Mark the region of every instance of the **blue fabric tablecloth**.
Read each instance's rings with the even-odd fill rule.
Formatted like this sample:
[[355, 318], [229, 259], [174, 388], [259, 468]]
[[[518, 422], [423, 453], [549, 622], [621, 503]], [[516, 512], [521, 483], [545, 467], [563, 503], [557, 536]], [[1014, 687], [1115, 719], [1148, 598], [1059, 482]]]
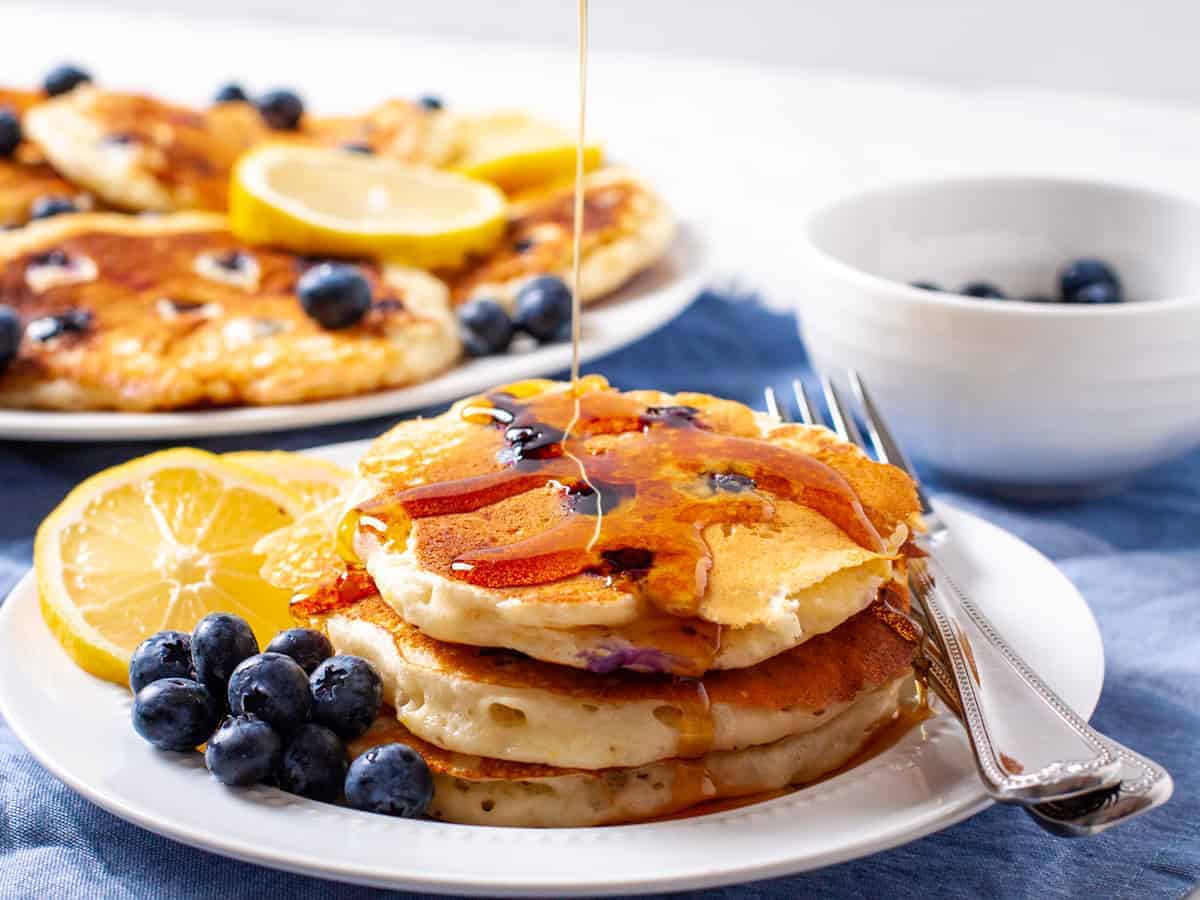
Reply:
[[[1176, 778], [1176, 796], [1165, 808], [1098, 838], [1070, 841], [1047, 836], [1019, 811], [997, 807], [937, 835], [869, 858], [790, 878], [693, 894], [705, 898], [885, 897], [921, 900], [955, 897], [1177, 898], [1188, 891], [1200, 874], [1200, 453], [1141, 477], [1119, 496], [1071, 506], [1025, 507], [959, 494], [953, 499], [1012, 531], [1049, 555], [1080, 588], [1099, 620], [1107, 653], [1107, 676], [1095, 722], [1102, 730], [1163, 762]], [[385, 896], [381, 892], [291, 875], [212, 856], [142, 831], [81, 799], [41, 769], [0, 723], [0, 898], [280, 897], [289, 900]], [[781, 383], [807, 369], [793, 321], [754, 304], [705, 295], [679, 321], [591, 367], [618, 385], [703, 390], [758, 404], [763, 383]], [[77, 481], [102, 468], [155, 448], [150, 444], [72, 445], [0, 443], [0, 472], [4, 512], [0, 519], [0, 597], [29, 566], [32, 537], [37, 523]], [[294, 448], [376, 435], [389, 424], [385, 419], [305, 431], [198, 442], [215, 450], [260, 447]]]

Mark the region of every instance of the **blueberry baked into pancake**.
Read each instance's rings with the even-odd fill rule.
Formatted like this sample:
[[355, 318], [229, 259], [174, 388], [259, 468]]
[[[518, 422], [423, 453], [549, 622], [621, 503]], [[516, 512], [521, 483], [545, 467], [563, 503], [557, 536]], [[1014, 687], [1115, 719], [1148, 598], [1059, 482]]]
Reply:
[[902, 471], [873, 461], [823, 428], [782, 424], [739, 404], [706, 395], [617, 390], [593, 375], [571, 385], [546, 381], [521, 382], [461, 401], [438, 418], [402, 423], [378, 439], [359, 464], [358, 479], [336, 513], [322, 512], [327, 535], [314, 541], [314, 519], [262, 547], [265, 579], [295, 592], [293, 616], [325, 631], [337, 652], [366, 658], [378, 670], [391, 708], [355, 750], [399, 740], [420, 749], [435, 778], [431, 815], [456, 822], [553, 827], [622, 823], [675, 812], [705, 800], [749, 795], [814, 780], [851, 760], [877, 729], [894, 718], [910, 682], [917, 630], [907, 616], [906, 559], [921, 523], [913, 484]]
[[152, 411], [204, 406], [289, 403], [336, 397], [424, 380], [454, 363], [460, 350], [444, 284], [422, 271], [370, 262], [327, 263], [277, 250], [243, 245], [228, 233], [224, 216], [202, 213], [182, 213], [151, 218], [91, 213], [58, 217], [0, 235], [0, 305], [14, 310], [23, 332], [15, 357], [0, 378], [0, 406], [52, 409]]

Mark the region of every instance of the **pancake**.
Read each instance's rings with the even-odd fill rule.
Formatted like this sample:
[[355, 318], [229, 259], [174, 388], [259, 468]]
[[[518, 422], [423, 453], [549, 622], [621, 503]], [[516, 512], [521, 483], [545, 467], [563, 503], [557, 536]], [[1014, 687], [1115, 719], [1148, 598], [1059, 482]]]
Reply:
[[752, 795], [816, 781], [850, 762], [869, 741], [876, 730], [894, 719], [903, 695], [910, 693], [911, 680], [903, 675], [873, 691], [865, 692], [818, 728], [768, 744], [734, 751], [713, 752], [694, 760], [671, 759], [633, 768], [588, 771], [500, 761], [445, 751], [417, 738], [394, 719], [382, 716], [371, 730], [349, 747], [353, 755], [392, 741], [408, 744], [422, 754], [434, 775], [434, 796], [429, 812], [436, 819], [463, 824], [521, 827], [565, 828], [630, 823], [681, 811], [703, 801]]
[[[46, 162], [40, 150], [28, 141], [24, 141], [11, 158], [0, 159], [0, 229], [23, 225], [28, 221], [31, 207], [41, 197], [68, 197], [83, 209], [91, 206], [91, 196], [64, 179]], [[41, 93], [0, 88], [0, 109], [12, 109], [23, 122], [25, 113], [36, 104], [45, 99]]]
[[[576, 512], [574, 495], [563, 481], [578, 480], [577, 468], [560, 458], [547, 469], [525, 459], [514, 469], [505, 430], [480, 413], [508, 390], [560, 404], [550, 417], [570, 418], [567, 385], [533, 381], [460, 402], [439, 418], [402, 423], [378, 439], [359, 465], [361, 478], [350, 501], [359, 517], [353, 546], [387, 602], [404, 619], [440, 641], [512, 648], [541, 660], [598, 671], [626, 668], [688, 675], [752, 665], [831, 629], [869, 605], [895, 572], [911, 528], [920, 524], [912, 482], [897, 468], [877, 464], [824, 429], [782, 425], [733, 402], [698, 394], [667, 395], [653, 390], [618, 394], [594, 375], [581, 383], [585, 403], [614, 397], [638, 410], [686, 407], [695, 411], [697, 431], [715, 440], [736, 439], [717, 451], [734, 455], [700, 461], [700, 468], [719, 470], [747, 463], [740, 454], [768, 451], [789, 464], [814, 462], [821, 476], [841, 484], [874, 527], [879, 545], [871, 550], [859, 544], [819, 509], [757, 489], [730, 499], [714, 496], [710, 473], [668, 471], [636, 490], [668, 491], [679, 501], [761, 503], [760, 515], [741, 521], [714, 521], [700, 531], [701, 547], [663, 547], [659, 557], [687, 573], [687, 560], [710, 565], [703, 592], [676, 608], [668, 591], [655, 593], [645, 570], [615, 571], [639, 549], [646, 554], [660, 523], [632, 520], [619, 547], [576, 572], [543, 572], [521, 584], [498, 586], [470, 582], [464, 560], [573, 528], [575, 543], [588, 544], [596, 518]], [[468, 511], [411, 517], [398, 500], [406, 491], [443, 490], [466, 479], [507, 479], [514, 475], [531, 478], [523, 490]], [[576, 453], [595, 467], [604, 459], [645, 456], [647, 435], [638, 429], [619, 434], [597, 434], [582, 441]], [[620, 498], [600, 527], [621, 527]]]
[[142, 411], [240, 404], [279, 404], [337, 397], [419, 381], [445, 369], [459, 356], [459, 345], [443, 284], [421, 271], [363, 262], [359, 266], [372, 285], [377, 304], [356, 327], [327, 331], [305, 314], [294, 293], [297, 278], [316, 261], [278, 251], [240, 245], [228, 232], [222, 216], [196, 213], [137, 219], [116, 214], [85, 214], [56, 217], [0, 236], [0, 303], [13, 307], [28, 328], [17, 358], [0, 379], [0, 406], [57, 409], [113, 409]]
[[[607, 168], [584, 176], [585, 199], [580, 274], [580, 300], [588, 304], [611, 293], [665, 255], [675, 233], [675, 219], [664, 201], [642, 180], [625, 168]], [[458, 270], [440, 273], [450, 286], [453, 301], [457, 304], [478, 296], [494, 299], [511, 308], [520, 286], [534, 276], [550, 274], [567, 279], [571, 273], [574, 185], [568, 182], [524, 202], [513, 203], [507, 232], [497, 249]]]
[[440, 115], [403, 100], [390, 101], [363, 116], [332, 118], [306, 117], [297, 131], [276, 131], [268, 127], [251, 103], [240, 102], [220, 103], [205, 109], [195, 109], [143, 95], [106, 91], [90, 86], [84, 86], [32, 108], [25, 118], [26, 132], [58, 170], [117, 208], [134, 211], [164, 211], [190, 209], [225, 210], [227, 203], [229, 178], [236, 158], [255, 145], [275, 140], [331, 146], [357, 142], [404, 160], [431, 164], [448, 155], [454, 136]]
[[[751, 668], [711, 673], [698, 680], [624, 672], [598, 674], [536, 661], [510, 651], [442, 643], [429, 638], [397, 616], [378, 596], [370, 596], [318, 619], [337, 651], [366, 658], [383, 678], [385, 695], [403, 725], [422, 739], [450, 751], [504, 760], [585, 769], [637, 766], [674, 757], [694, 758], [710, 752], [741, 749], [812, 731], [847, 708], [861, 693], [875, 690], [909, 670], [916, 647], [884, 620], [885, 609], [863, 611], [831, 632]], [[898, 588], [896, 606], [905, 604]]]

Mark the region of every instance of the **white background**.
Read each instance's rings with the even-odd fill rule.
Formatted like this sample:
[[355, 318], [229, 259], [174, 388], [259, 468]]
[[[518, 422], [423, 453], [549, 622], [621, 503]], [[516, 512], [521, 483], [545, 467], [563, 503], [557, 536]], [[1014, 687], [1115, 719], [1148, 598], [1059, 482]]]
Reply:
[[[880, 181], [946, 174], [1012, 172], [1102, 177], [1200, 197], [1200, 59], [1200, 1], [1057, 0], [949, 4], [922, 0], [904, 5], [851, 0], [785, 3], [781, 0], [593, 0], [588, 134], [601, 140], [612, 157], [629, 162], [656, 184], [681, 214], [711, 235], [720, 274], [782, 306], [806, 288], [797, 261], [796, 231], [807, 210], [833, 196]], [[575, 0], [324, 0], [320, 3], [277, 0], [122, 0], [114, 5], [57, 0], [54, 4], [0, 6], [0, 84], [31, 84], [60, 59], [75, 59], [92, 68], [101, 84], [203, 103], [228, 78], [244, 79], [252, 90], [285, 84], [300, 88], [312, 110], [350, 113], [386, 97], [438, 92], [457, 108], [521, 107], [571, 126], [576, 104]]]
[[[750, 0], [591, 0], [593, 44], [598, 51], [629, 51], [658, 55], [753, 62], [785, 67], [938, 78], [958, 83], [993, 83], [1200, 100], [1200, 4], [1194, 0]], [[77, 7], [138, 10], [150, 16], [181, 14], [214, 18], [244, 17], [269, 22], [286, 22], [550, 46], [573, 41], [575, 0], [186, 0], [118, 0], [114, 3], [66, 0]]]

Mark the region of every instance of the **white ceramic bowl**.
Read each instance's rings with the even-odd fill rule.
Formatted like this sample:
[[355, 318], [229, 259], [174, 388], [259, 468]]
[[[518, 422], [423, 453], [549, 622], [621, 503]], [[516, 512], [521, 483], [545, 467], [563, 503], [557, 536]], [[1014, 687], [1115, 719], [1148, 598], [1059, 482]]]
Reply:
[[[844, 198], [814, 213], [805, 224], [799, 313], [802, 335], [816, 367], [833, 375], [851, 366], [860, 370], [911, 454], [957, 478], [1012, 492], [1046, 496], [1079, 494], [1111, 488], [1132, 474], [1200, 446], [1200, 207], [1179, 198], [1126, 186], [1058, 178], [985, 177], [936, 180], [887, 187]], [[1081, 256], [1101, 257], [1116, 266], [1131, 300], [1121, 304], [1093, 306], [974, 299], [908, 287], [908, 282], [928, 279], [951, 287], [979, 277], [996, 283], [1012, 295], [1054, 292], [1059, 266]]]

